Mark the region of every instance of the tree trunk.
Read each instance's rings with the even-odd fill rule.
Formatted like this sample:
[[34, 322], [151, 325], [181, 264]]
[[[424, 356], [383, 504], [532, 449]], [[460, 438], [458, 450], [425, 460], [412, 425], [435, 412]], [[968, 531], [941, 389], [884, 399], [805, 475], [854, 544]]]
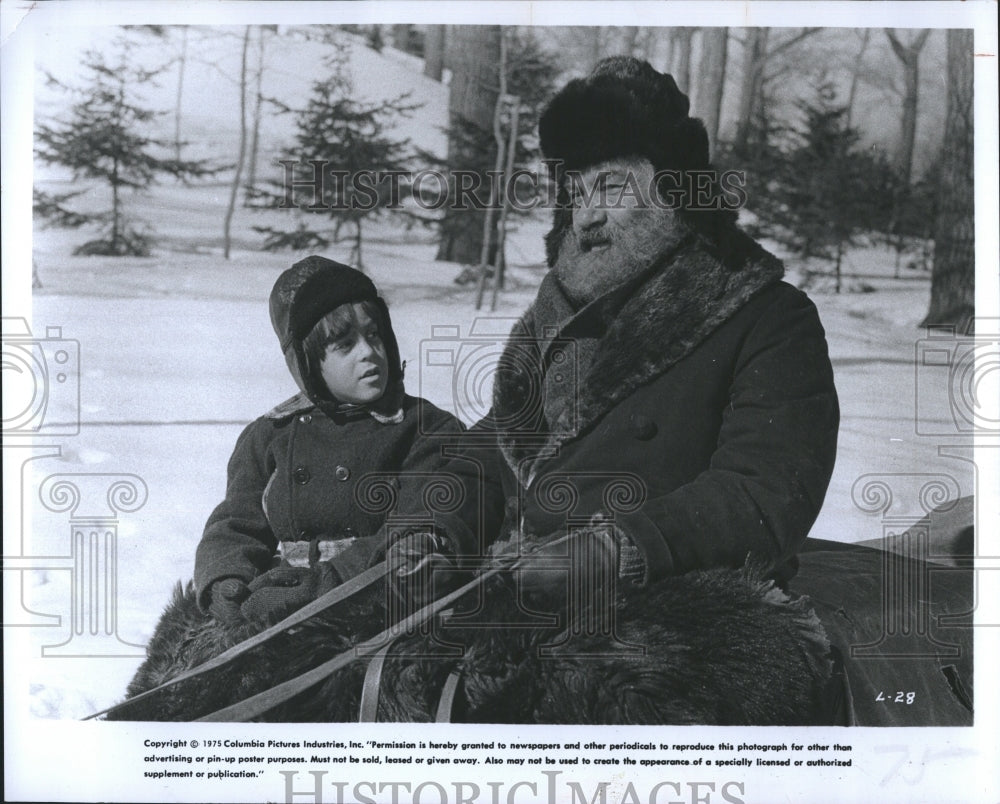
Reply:
[[904, 93], [902, 106], [901, 137], [897, 163], [904, 186], [909, 186], [911, 175], [917, 117], [919, 78], [919, 57], [930, 30], [922, 30], [909, 45], [904, 45], [897, 37], [892, 29], [885, 30], [893, 50], [903, 67], [904, 77]]
[[621, 51], [621, 55], [634, 56], [638, 40], [640, 29], [634, 26], [625, 27]]
[[424, 67], [424, 75], [440, 82], [443, 74], [446, 31], [446, 27], [442, 25], [428, 25], [425, 34]]
[[[452, 76], [449, 92], [449, 121], [448, 168], [474, 171], [483, 179], [478, 197], [487, 200], [489, 186], [485, 177], [493, 165], [495, 150], [492, 133], [494, 112], [499, 92], [499, 77], [501, 26], [456, 26], [448, 49]], [[482, 249], [484, 209], [458, 209], [454, 181], [442, 224], [437, 259], [478, 265]], [[471, 199], [466, 199], [463, 206], [472, 207]]]
[[118, 175], [119, 169], [119, 160], [117, 154], [113, 157], [112, 179], [111, 183], [112, 189], [112, 218], [111, 241], [113, 253], [118, 253], [119, 243], [122, 235], [120, 221], [121, 216], [120, 207], [120, 199]]
[[748, 148], [752, 131], [755, 111], [759, 110], [760, 98], [762, 94], [767, 53], [767, 42], [769, 30], [765, 28], [754, 28], [747, 31], [747, 39], [744, 45], [743, 77], [738, 110], [738, 119], [734, 147], [737, 153], [745, 154]]
[[975, 256], [974, 227], [973, 122], [973, 35], [971, 30], [947, 30], [947, 105], [945, 129], [945, 147], [942, 158], [938, 210], [935, 226], [935, 245], [929, 310], [921, 325], [954, 325], [959, 333], [971, 333], [974, 316]]
[[687, 27], [673, 29], [671, 37], [673, 43], [671, 49], [671, 73], [682, 92], [688, 93], [690, 89], [690, 66], [693, 36], [697, 29]]
[[174, 141], [175, 159], [180, 163], [182, 145], [181, 136], [182, 102], [188, 43], [188, 26], [181, 26], [181, 51], [178, 61], [178, 74], [174, 121]]
[[604, 44], [602, 34], [602, 28], [595, 26], [590, 29], [588, 47], [589, 54], [587, 72], [592, 71], [597, 64], [603, 57], [607, 55], [604, 51]]
[[405, 52], [409, 52], [409, 41], [411, 25], [405, 24], [397, 24], [392, 26], [393, 38], [393, 43], [395, 48]]
[[728, 28], [702, 28], [702, 49], [699, 69], [698, 104], [697, 114], [703, 120], [709, 136], [710, 152], [714, 159], [717, 148], [722, 99], [724, 89], [728, 48]]
[[871, 33], [870, 29], [864, 29], [861, 42], [858, 53], [855, 59], [851, 76], [851, 82], [847, 102], [847, 111], [846, 115], [845, 128], [850, 129], [852, 124], [853, 111], [862, 68], [864, 55], [869, 43]]
[[657, 28], [648, 29], [647, 50], [647, 59], [654, 68], [661, 72], [669, 72], [670, 68], [670, 42], [669, 37], [663, 33], [663, 29]]
[[254, 76], [255, 98], [252, 122], [251, 141], [249, 152], [249, 160], [245, 190], [245, 198], [249, 199], [255, 188], [258, 156], [259, 152], [259, 138], [263, 101], [262, 87], [265, 51], [265, 26], [258, 26], [258, 58]]
[[224, 222], [224, 259], [229, 260], [231, 249], [231, 224], [235, 208], [236, 199], [241, 182], [246, 152], [247, 121], [246, 116], [247, 66], [247, 58], [250, 35], [250, 25], [245, 27], [242, 47], [240, 81], [240, 133], [238, 147], [238, 158], [230, 190], [230, 195]]

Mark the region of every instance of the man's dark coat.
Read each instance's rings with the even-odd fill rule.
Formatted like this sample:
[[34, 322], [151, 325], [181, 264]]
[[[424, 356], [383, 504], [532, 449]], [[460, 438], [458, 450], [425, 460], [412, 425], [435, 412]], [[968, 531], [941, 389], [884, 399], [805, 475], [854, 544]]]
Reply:
[[[493, 413], [476, 429], [495, 432], [499, 453], [470, 449], [466, 466], [479, 465], [481, 497], [471, 483], [468, 504], [440, 522], [462, 542], [471, 538], [467, 524], [481, 520], [485, 543], [514, 533], [541, 538], [600, 517], [613, 518], [646, 559], [647, 581], [700, 568], [743, 565], [750, 552], [774, 562], [779, 576], [793, 572], [789, 564], [819, 513], [835, 460], [839, 409], [825, 337], [815, 306], [802, 292], [781, 281], [781, 263], [733, 226], [720, 247], [698, 234], [688, 234], [643, 276], [595, 305], [596, 327], [581, 322], [585, 314], [552, 331], [549, 301], [557, 289], [550, 273], [537, 299], [514, 329], [495, 377]], [[582, 365], [574, 351], [576, 327], [598, 336]]]

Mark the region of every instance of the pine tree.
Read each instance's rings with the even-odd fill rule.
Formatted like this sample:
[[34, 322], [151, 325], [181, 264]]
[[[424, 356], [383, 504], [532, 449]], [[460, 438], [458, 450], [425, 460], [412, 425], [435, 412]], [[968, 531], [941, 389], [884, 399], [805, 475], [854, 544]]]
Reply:
[[802, 259], [819, 258], [834, 261], [835, 289], [840, 293], [842, 260], [846, 249], [855, 243], [863, 231], [886, 231], [891, 215], [894, 182], [891, 168], [882, 154], [857, 147], [860, 133], [846, 124], [847, 106], [838, 104], [832, 85], [825, 83], [818, 87], [815, 99], [798, 104], [805, 120], [801, 131], [787, 133], [785, 147], [777, 153], [776, 176], [767, 184], [766, 196], [760, 210], [768, 223], [767, 232], [796, 251]]
[[[353, 228], [353, 241], [350, 261], [362, 269], [363, 222], [400, 207], [408, 188], [402, 175], [412, 166], [410, 139], [394, 137], [392, 129], [399, 117], [411, 114], [420, 105], [408, 103], [406, 94], [389, 100], [368, 102], [353, 98], [351, 82], [346, 74], [346, 56], [342, 51], [329, 61], [330, 76], [314, 83], [307, 106], [297, 112], [296, 152], [301, 156], [296, 164], [285, 163], [297, 185], [293, 188], [280, 183], [280, 191], [264, 194], [263, 206], [274, 209], [296, 208], [299, 212], [295, 229], [285, 230], [258, 225], [253, 228], [266, 236], [265, 250], [323, 248], [339, 241], [342, 227], [346, 224]], [[315, 177], [317, 187], [303, 186]]]
[[126, 212], [125, 191], [144, 191], [161, 175], [196, 177], [215, 172], [203, 161], [182, 160], [166, 156], [174, 147], [174, 141], [154, 138], [146, 133], [156, 118], [165, 113], [143, 107], [137, 89], [152, 82], [167, 67], [147, 68], [139, 66], [129, 41], [123, 37], [117, 40], [113, 57], [94, 51], [86, 52], [81, 66], [86, 79], [81, 88], [71, 87], [49, 76], [50, 83], [79, 97], [65, 117], [37, 126], [37, 157], [46, 163], [62, 165], [71, 169], [75, 180], [82, 178], [95, 179], [110, 188], [111, 208], [96, 212], [70, 210], [63, 204], [76, 193], [56, 197], [36, 196], [36, 210], [59, 225], [99, 224], [102, 228], [101, 237], [83, 244], [73, 253], [115, 256], [147, 256], [152, 242], [150, 230], [140, 231]]

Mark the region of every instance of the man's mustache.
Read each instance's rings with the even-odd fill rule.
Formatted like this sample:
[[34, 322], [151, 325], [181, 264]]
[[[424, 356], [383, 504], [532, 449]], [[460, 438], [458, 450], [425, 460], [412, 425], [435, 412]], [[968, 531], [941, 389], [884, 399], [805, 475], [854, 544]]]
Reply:
[[613, 231], [611, 227], [605, 225], [595, 230], [589, 230], [578, 233], [578, 242], [580, 247], [583, 252], [587, 252], [595, 247], [615, 243], [617, 233]]

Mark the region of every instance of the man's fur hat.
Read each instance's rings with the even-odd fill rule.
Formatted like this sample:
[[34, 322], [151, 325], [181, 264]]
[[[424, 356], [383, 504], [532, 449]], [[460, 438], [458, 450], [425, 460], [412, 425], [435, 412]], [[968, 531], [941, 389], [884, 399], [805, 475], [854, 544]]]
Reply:
[[705, 128], [700, 120], [689, 116], [689, 101], [671, 75], [657, 72], [648, 62], [625, 56], [614, 56], [601, 61], [588, 77], [572, 80], [554, 97], [540, 118], [539, 131], [542, 152], [547, 160], [557, 160], [562, 170], [581, 170], [608, 160], [638, 156], [648, 159], [656, 170], [708, 169], [709, 165], [709, 143]]
[[627, 56], [614, 56], [602, 60], [587, 77], [571, 80], [552, 100], [539, 119], [540, 148], [549, 164], [550, 177], [558, 184], [552, 230], [545, 236], [548, 265], [554, 265], [563, 235], [572, 224], [568, 193], [563, 181], [566, 171], [582, 171], [606, 161], [639, 157], [647, 159], [656, 171], [704, 170], [710, 168], [708, 135], [702, 121], [689, 116], [689, 101], [671, 75], [657, 72], [648, 62]]

